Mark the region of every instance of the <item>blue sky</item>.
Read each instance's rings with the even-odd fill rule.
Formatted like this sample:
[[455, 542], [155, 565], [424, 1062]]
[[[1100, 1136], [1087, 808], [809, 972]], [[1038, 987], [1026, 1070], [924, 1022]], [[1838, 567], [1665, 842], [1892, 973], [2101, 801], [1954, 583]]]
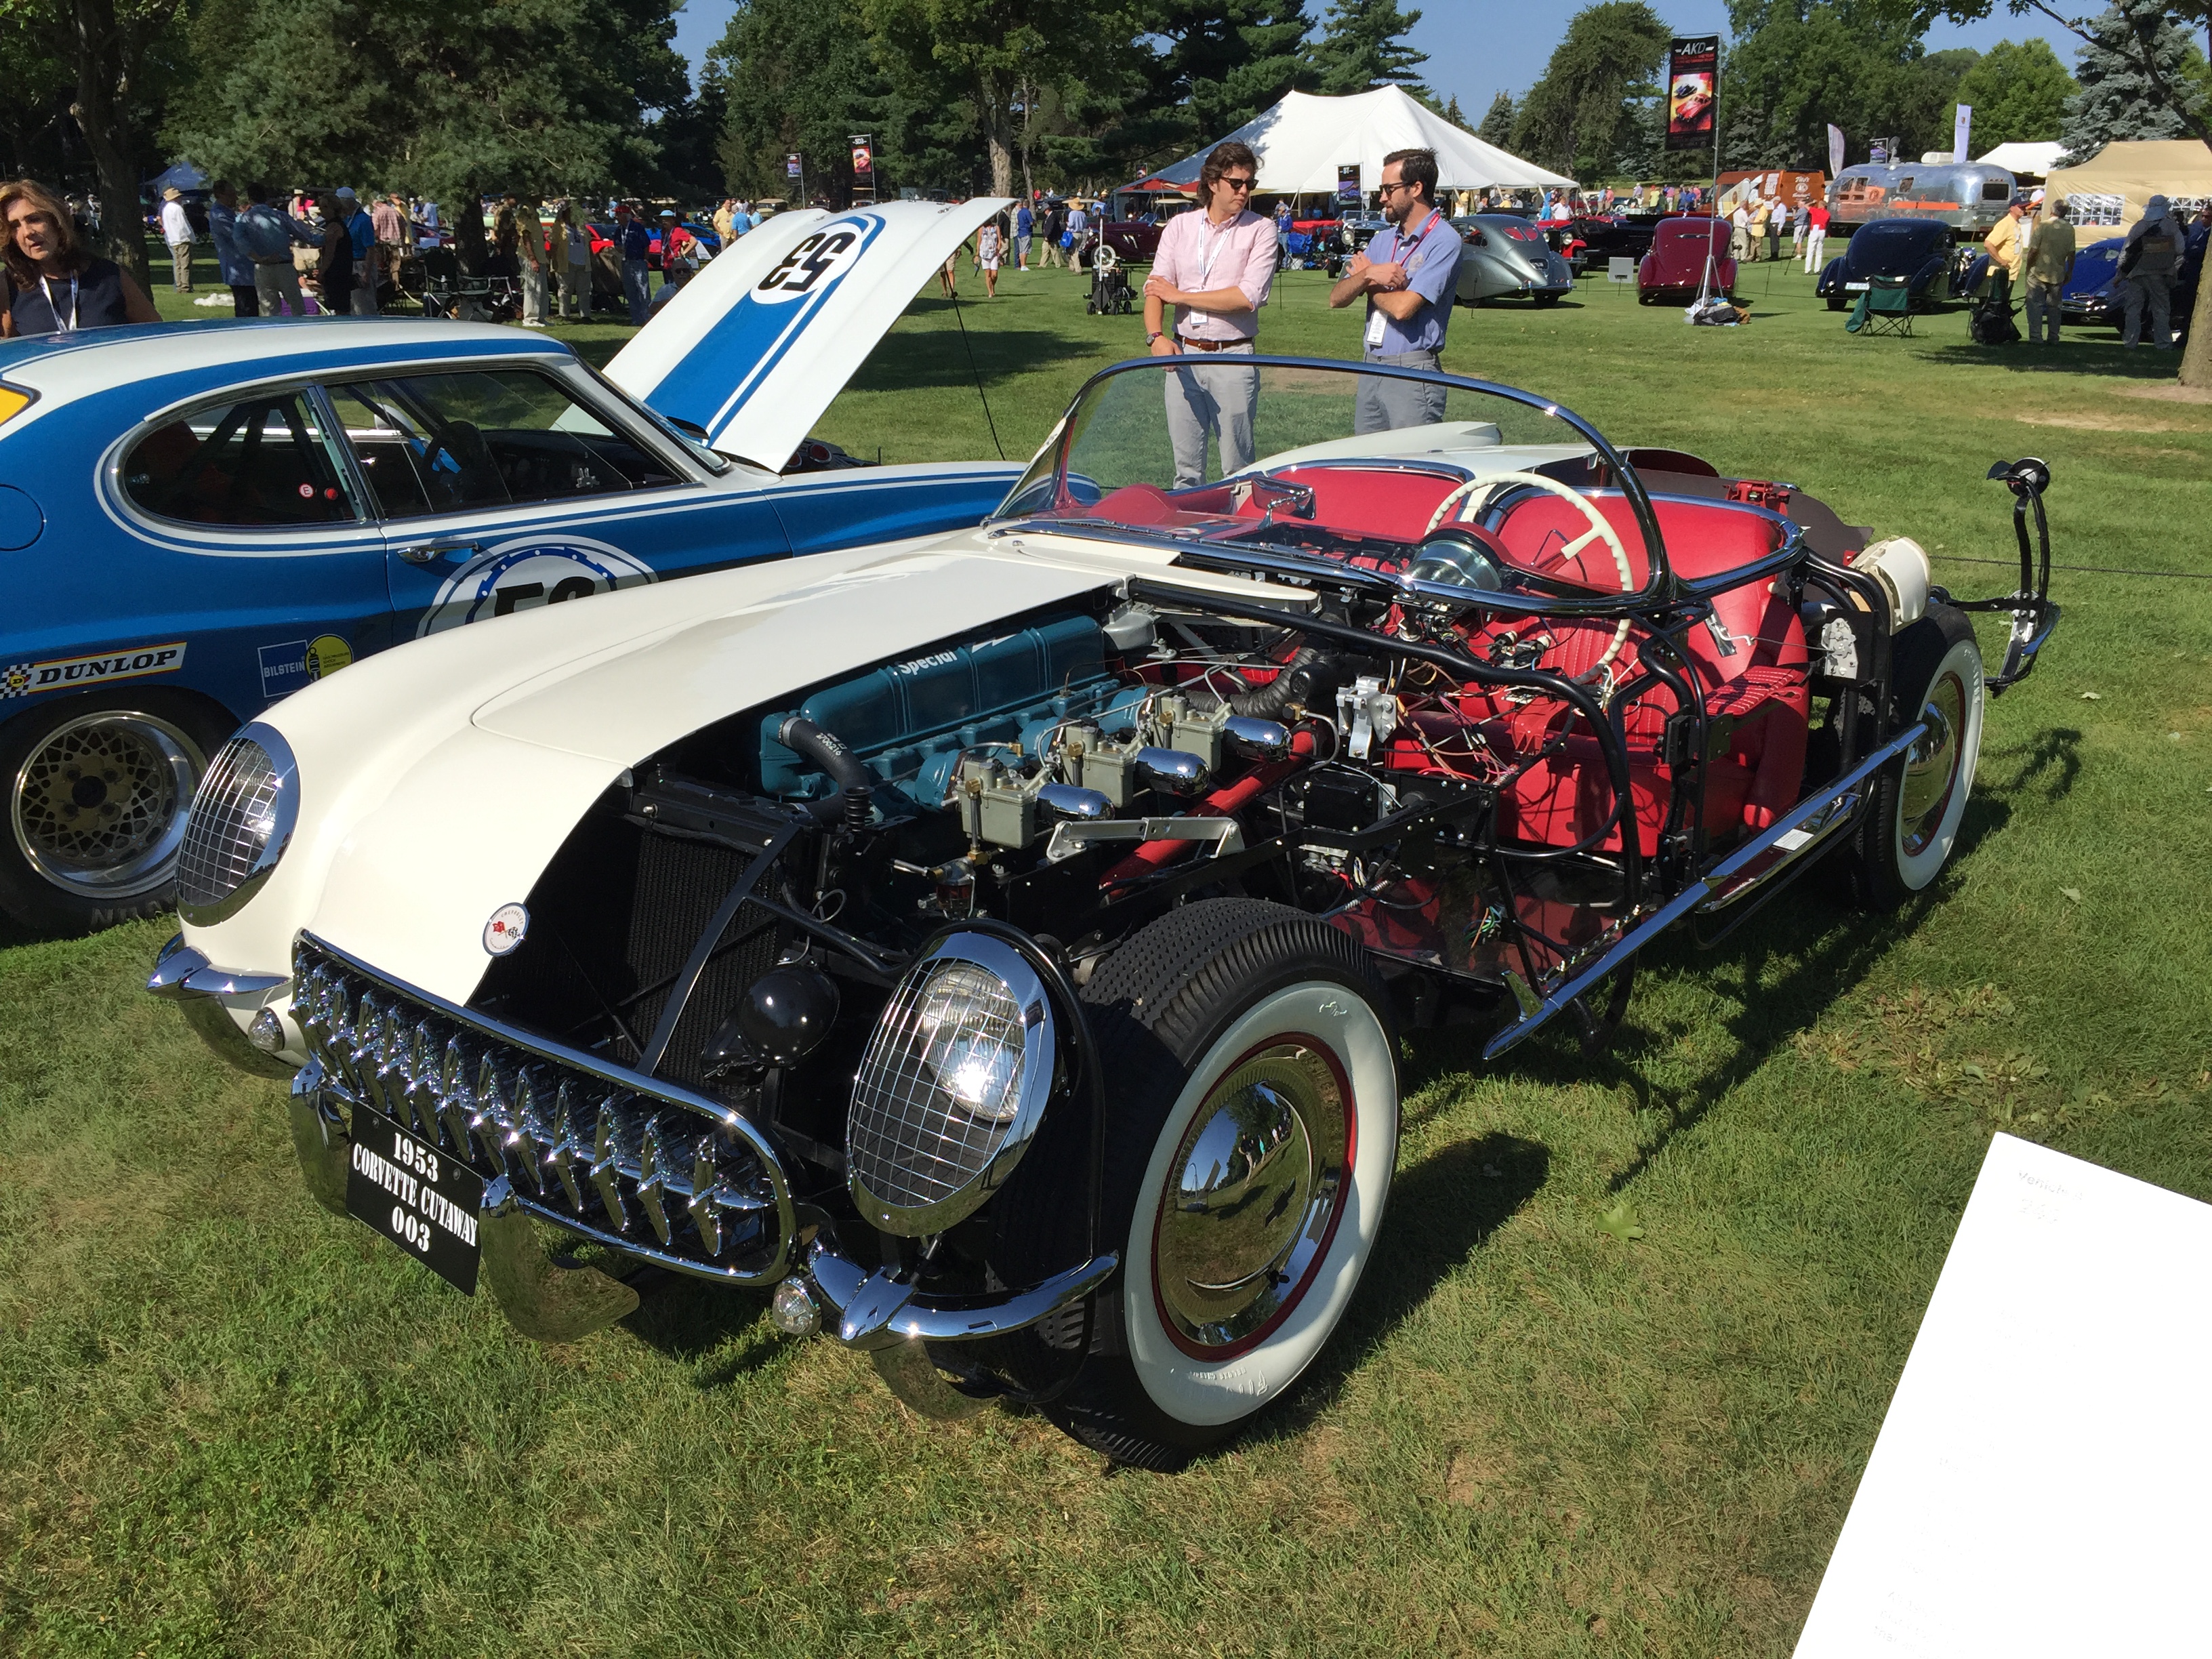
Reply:
[[[1471, 118], [1477, 119], [1499, 88], [1522, 94], [1537, 79], [1577, 5], [1547, 0], [1430, 0], [1413, 34], [1413, 43], [1430, 55], [1424, 76], [1443, 95], [1456, 95]], [[2075, 39], [2033, 18], [2010, 16], [1999, 6], [1996, 17], [1970, 26], [1938, 25], [1928, 36], [1931, 50], [1965, 45], [1984, 50], [2000, 40], [2042, 34], [2070, 68]], [[696, 65], [721, 36], [734, 9], [733, 0], [690, 0], [678, 15], [677, 46]], [[1725, 33], [1725, 0], [1672, 0], [1656, 8], [1680, 35]], [[1310, 13], [1325, 15], [1328, 0], [1310, 0]]]

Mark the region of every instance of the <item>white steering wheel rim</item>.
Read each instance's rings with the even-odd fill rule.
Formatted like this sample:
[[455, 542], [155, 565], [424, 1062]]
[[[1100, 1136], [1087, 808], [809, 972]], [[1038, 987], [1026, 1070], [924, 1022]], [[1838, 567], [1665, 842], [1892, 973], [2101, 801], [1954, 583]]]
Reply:
[[[1562, 482], [1534, 472], [1517, 471], [1488, 475], [1457, 486], [1443, 499], [1424, 532], [1425, 537], [1443, 524], [1455, 505], [1461, 505], [1460, 522], [1473, 521], [1478, 493], [1485, 499], [1499, 487], [1518, 483], [1531, 485], [1571, 503], [1591, 526], [1591, 533], [1566, 544], [1562, 557], [1574, 557], [1594, 535], [1602, 538], [1614, 556], [1625, 594], [1638, 592], [1626, 549], [1608, 520], [1589, 500]], [[1577, 684], [1595, 682], [1605, 677], [1627, 641], [1632, 619], [1623, 616], [1603, 653], [1589, 669], [1573, 678]]]
[[[1441, 501], [1423, 533], [1426, 535], [1445, 522], [1455, 505], [1460, 505], [1459, 522], [1472, 522], [1477, 492], [1486, 496], [1503, 486], [1517, 483], [1533, 486], [1568, 502], [1583, 515], [1595, 536], [1601, 538], [1613, 555], [1624, 593], [1638, 592], [1626, 547], [1610, 522], [1593, 503], [1565, 483], [1534, 472], [1518, 471], [1488, 475], [1457, 486]], [[1570, 544], [1563, 556], [1572, 556], [1590, 538], [1584, 537]]]

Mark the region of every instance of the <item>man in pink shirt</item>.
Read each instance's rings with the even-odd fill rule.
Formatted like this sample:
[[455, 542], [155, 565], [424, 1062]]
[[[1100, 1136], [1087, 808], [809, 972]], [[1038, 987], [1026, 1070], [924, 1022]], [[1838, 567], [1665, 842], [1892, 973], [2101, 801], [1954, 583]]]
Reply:
[[[1259, 380], [1257, 369], [1219, 360], [1253, 353], [1258, 309], [1267, 299], [1277, 260], [1278, 236], [1273, 221], [1248, 210], [1258, 167], [1249, 148], [1234, 140], [1216, 146], [1201, 166], [1198, 191], [1202, 210], [1176, 215], [1164, 227], [1144, 291], [1146, 336], [1152, 355], [1189, 356], [1191, 364], [1163, 376], [1177, 489], [1204, 482], [1207, 434], [1217, 434], [1224, 477], [1249, 465], [1254, 459], [1253, 426]], [[1164, 314], [1173, 307], [1171, 325]]]

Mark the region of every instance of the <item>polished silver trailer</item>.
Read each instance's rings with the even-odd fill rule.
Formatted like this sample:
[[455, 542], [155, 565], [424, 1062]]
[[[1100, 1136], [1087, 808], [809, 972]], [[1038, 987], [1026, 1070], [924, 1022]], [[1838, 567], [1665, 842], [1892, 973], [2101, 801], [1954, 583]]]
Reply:
[[1907, 218], [1934, 219], [1949, 225], [1955, 233], [1984, 234], [2004, 215], [2013, 201], [2025, 199], [2013, 174], [2002, 167], [1978, 163], [1864, 164], [1844, 168], [1830, 186], [1827, 202], [1835, 223], [1844, 229], [1882, 219]]

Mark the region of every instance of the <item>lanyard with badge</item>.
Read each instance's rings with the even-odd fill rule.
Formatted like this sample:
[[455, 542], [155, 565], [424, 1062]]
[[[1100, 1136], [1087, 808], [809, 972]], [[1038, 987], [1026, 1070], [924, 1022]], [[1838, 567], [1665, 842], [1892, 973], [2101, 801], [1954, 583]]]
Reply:
[[[1394, 257], [1401, 262], [1409, 252], [1417, 256], [1413, 264], [1408, 265], [1408, 275], [1417, 265], [1426, 240], [1443, 217], [1440, 210], [1432, 210], [1430, 218], [1410, 243], [1404, 241], [1401, 232], [1394, 228]], [[1369, 350], [1379, 349], [1383, 343], [1385, 329], [1391, 319], [1387, 313], [1376, 304], [1370, 295], [1369, 305], [1370, 313], [1364, 343]]]
[[52, 279], [41, 276], [41, 289], [46, 300], [58, 331], [72, 331], [76, 329], [78, 309], [79, 277], [73, 273], [69, 279], [69, 309], [68, 320], [64, 321], [53, 297]]

